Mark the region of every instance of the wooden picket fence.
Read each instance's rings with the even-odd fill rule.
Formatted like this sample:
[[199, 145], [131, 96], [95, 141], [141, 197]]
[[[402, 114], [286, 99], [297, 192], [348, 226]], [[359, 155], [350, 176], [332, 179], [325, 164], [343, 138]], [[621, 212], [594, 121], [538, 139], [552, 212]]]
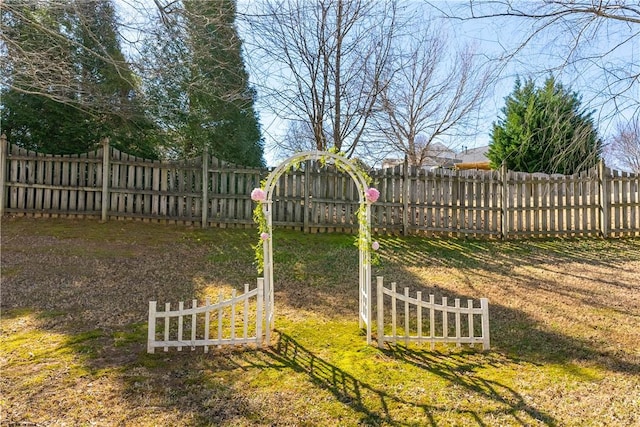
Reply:
[[[244, 294], [236, 296], [236, 289], [232, 290], [231, 298], [224, 300], [221, 293], [217, 302], [212, 304], [210, 298], [206, 298], [205, 304], [199, 307], [196, 299], [192, 300], [191, 308], [184, 308], [184, 302], [179, 302], [177, 310], [171, 310], [171, 304], [166, 302], [164, 311], [157, 311], [157, 301], [149, 301], [147, 353], [154, 353], [156, 348], [163, 348], [166, 353], [170, 347], [175, 347], [180, 352], [184, 346], [193, 350], [197, 347], [204, 347], [204, 352], [208, 352], [210, 346], [222, 346], [254, 344], [258, 346], [263, 344], [264, 302], [263, 279], [258, 278], [256, 288], [249, 290], [249, 285], [245, 284]], [[255, 304], [250, 303], [250, 299], [255, 299]], [[162, 335], [162, 339], [158, 340], [158, 335]]]
[[[412, 342], [419, 343], [430, 343], [432, 351], [436, 343], [454, 343], [459, 346], [463, 344], [482, 344], [484, 350], [490, 349], [490, 343], [488, 299], [480, 298], [480, 307], [476, 307], [473, 300], [469, 299], [466, 306], [461, 305], [460, 299], [455, 297], [453, 306], [449, 305], [448, 298], [443, 296], [440, 304], [435, 303], [435, 295], [429, 295], [428, 301], [423, 300], [421, 291], [416, 292], [416, 297], [410, 297], [409, 288], [405, 287], [403, 293], [397, 292], [395, 282], [391, 284], [391, 288], [385, 288], [383, 277], [377, 277], [377, 335], [378, 345], [381, 349], [386, 341], [395, 344], [399, 342], [407, 345]], [[390, 335], [386, 332], [388, 328], [385, 322], [385, 301], [390, 299], [391, 310]], [[401, 306], [399, 311], [398, 302]]]
[[[516, 237], [589, 236], [640, 236], [640, 175], [611, 170], [602, 163], [598, 167], [570, 176], [516, 173], [505, 169], [497, 171], [460, 171], [441, 169], [430, 171], [404, 165], [370, 172], [372, 183], [381, 193], [379, 200], [371, 207], [373, 233], [380, 233], [509, 238]], [[125, 154], [105, 143], [101, 149], [80, 155], [52, 156], [26, 150], [2, 140], [0, 144], [0, 215], [69, 216], [109, 219], [137, 219], [193, 225], [227, 227], [253, 227], [251, 192], [269, 173], [269, 169], [244, 167], [224, 162], [206, 153], [196, 159], [177, 161], [154, 161]], [[294, 228], [309, 232], [357, 232], [358, 195], [356, 187], [349, 176], [332, 167], [309, 161], [281, 176], [274, 191], [273, 222], [276, 227]]]

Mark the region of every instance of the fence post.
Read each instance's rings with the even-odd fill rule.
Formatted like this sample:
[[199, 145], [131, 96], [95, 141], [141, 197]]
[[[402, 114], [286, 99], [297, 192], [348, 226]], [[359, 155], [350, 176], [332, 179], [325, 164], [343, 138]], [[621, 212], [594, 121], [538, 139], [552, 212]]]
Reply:
[[149, 301], [148, 328], [148, 335], [147, 352], [153, 354], [155, 350], [154, 341], [155, 343], [155, 337], [156, 309], [157, 301]]
[[409, 221], [409, 217], [408, 213], [409, 207], [409, 196], [410, 187], [409, 183], [408, 162], [408, 156], [405, 155], [403, 167], [403, 190], [402, 194], [403, 200], [403, 215], [402, 219], [403, 223], [403, 236], [408, 236]]
[[209, 157], [208, 147], [206, 145], [203, 150], [202, 159], [202, 216], [201, 225], [202, 229], [207, 228], [208, 224], [208, 171], [209, 167], [208, 163]]
[[450, 225], [452, 234], [458, 237], [462, 235], [460, 228], [459, 213], [462, 211], [459, 208], [461, 204], [460, 201], [460, 197], [459, 186], [460, 188], [459, 170], [455, 168], [451, 181], [451, 223]]
[[7, 146], [7, 142], [6, 135], [2, 134], [0, 137], [0, 218], [3, 217], [6, 201], [5, 182], [6, 166]]
[[508, 171], [506, 166], [503, 162], [501, 169], [500, 178], [502, 190], [501, 199], [501, 211], [502, 219], [501, 223], [502, 231], [502, 239], [507, 239], [510, 225], [508, 218]]
[[105, 137], [102, 141], [103, 149], [102, 192], [101, 221], [106, 222], [107, 220], [109, 197], [110, 166], [110, 152], [109, 139]]
[[304, 177], [304, 206], [302, 210], [303, 218], [303, 233], [309, 233], [309, 216], [311, 212], [310, 205], [310, 193], [309, 195], [310, 187], [310, 170], [312, 162], [310, 160], [306, 160], [305, 164]]
[[384, 344], [384, 318], [383, 320], [384, 313], [384, 309], [383, 300], [384, 296], [383, 291], [383, 277], [379, 276], [376, 278], [377, 280], [377, 331], [378, 347], [382, 348]]
[[480, 300], [482, 313], [481, 317], [481, 321], [483, 341], [483, 350], [490, 350], [490, 338], [489, 323], [489, 319], [488, 298], [481, 298]]
[[598, 176], [600, 207], [600, 230], [603, 237], [607, 238], [609, 234], [610, 218], [609, 219], [610, 209], [610, 191], [608, 183], [607, 170], [604, 160], [600, 159], [598, 166]]

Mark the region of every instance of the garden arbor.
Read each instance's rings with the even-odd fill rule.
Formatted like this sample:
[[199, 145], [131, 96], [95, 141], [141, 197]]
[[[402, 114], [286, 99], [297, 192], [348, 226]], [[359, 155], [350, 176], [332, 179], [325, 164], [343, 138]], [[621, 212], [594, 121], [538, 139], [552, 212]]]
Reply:
[[270, 334], [274, 324], [273, 240], [273, 225], [272, 221], [273, 199], [273, 192], [280, 178], [287, 170], [309, 160], [320, 161], [322, 165], [331, 164], [350, 175], [357, 187], [359, 198], [358, 220], [359, 224], [358, 244], [359, 254], [359, 324], [361, 328], [366, 326], [367, 344], [371, 343], [371, 246], [370, 203], [377, 201], [379, 194], [377, 190], [368, 187], [366, 176], [352, 161], [340, 155], [329, 152], [317, 151], [308, 151], [298, 153], [287, 159], [270, 173], [263, 188], [252, 191], [252, 199], [261, 203], [262, 214], [264, 215], [263, 229], [261, 234], [263, 249], [263, 267], [265, 302], [266, 328], [265, 333], [266, 342], [270, 343]]
[[[257, 279], [257, 287], [251, 291], [246, 283], [244, 294], [239, 296], [233, 291], [230, 299], [224, 300], [221, 293], [218, 302], [211, 303], [208, 297], [204, 306], [198, 306], [197, 300], [192, 300], [191, 308], [184, 308], [184, 302], [178, 302], [178, 310], [171, 310], [170, 303], [165, 303], [165, 310], [157, 311], [157, 301], [150, 301], [147, 349], [151, 353], [157, 348], [177, 347], [179, 352], [184, 346], [203, 346], [205, 352], [212, 346], [257, 344], [270, 345], [271, 333], [274, 327], [273, 230], [272, 213], [274, 205], [273, 194], [280, 177], [289, 169], [309, 160], [318, 160], [321, 165], [332, 164], [352, 178], [356, 186], [359, 197], [359, 207], [357, 215], [359, 230], [357, 242], [359, 253], [359, 326], [366, 329], [367, 344], [371, 344], [372, 327], [371, 250], [379, 249], [379, 244], [371, 241], [371, 225], [370, 204], [376, 202], [380, 194], [376, 188], [367, 188], [367, 174], [346, 158], [329, 152], [302, 152], [291, 157], [271, 172], [261, 188], [255, 188], [251, 193], [251, 199], [260, 203], [254, 211], [254, 218], [258, 224], [261, 242], [256, 248], [259, 264], [263, 271], [263, 277]], [[408, 286], [401, 292], [397, 291], [395, 282], [391, 283], [391, 289], [385, 287], [382, 277], [377, 277], [377, 293], [376, 326], [378, 347], [383, 348], [386, 343], [396, 344], [401, 339], [407, 346], [409, 342], [434, 343], [481, 344], [486, 351], [490, 348], [489, 334], [488, 299], [481, 298], [479, 307], [469, 298], [465, 307], [460, 298], [454, 298], [454, 306], [449, 305], [447, 297], [442, 297], [441, 303], [436, 303], [433, 293], [424, 301], [421, 291], [417, 291], [415, 298], [410, 296]], [[255, 334], [249, 337], [249, 301], [255, 297]], [[385, 299], [391, 302], [391, 328], [385, 328]], [[401, 315], [404, 325], [398, 334], [397, 306], [399, 301], [404, 307]], [[242, 322], [242, 333], [236, 333], [236, 322]], [[242, 306], [243, 316], [238, 316], [236, 306]], [[185, 336], [185, 318], [191, 321]], [[212, 314], [217, 321], [217, 328], [212, 327]], [[177, 318], [177, 328], [172, 328], [172, 318]], [[156, 326], [159, 322], [162, 333], [156, 334]], [[226, 330], [223, 318], [231, 320]], [[198, 315], [204, 327], [198, 326]], [[163, 339], [158, 340], [156, 335], [163, 335]], [[223, 313], [230, 312], [229, 318]], [[410, 318], [415, 314], [415, 321]]]

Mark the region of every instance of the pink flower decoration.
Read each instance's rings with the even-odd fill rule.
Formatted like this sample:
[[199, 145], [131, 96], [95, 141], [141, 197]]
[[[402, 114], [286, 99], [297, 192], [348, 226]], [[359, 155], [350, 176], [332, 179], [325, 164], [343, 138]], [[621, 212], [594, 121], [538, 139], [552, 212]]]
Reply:
[[380, 193], [377, 189], [372, 187], [373, 188], [368, 188], [365, 192], [365, 196], [367, 200], [371, 203], [375, 203], [378, 199], [380, 195]]
[[258, 202], [262, 202], [266, 199], [266, 195], [265, 191], [259, 188], [254, 188], [251, 193], [251, 199], [254, 201]]
[[380, 248], [379, 242], [375, 241], [372, 244], [372, 248], [375, 252], [376, 251]]
[[264, 241], [268, 240], [269, 238], [269, 234], [265, 232], [264, 232], [260, 234], [260, 238]]

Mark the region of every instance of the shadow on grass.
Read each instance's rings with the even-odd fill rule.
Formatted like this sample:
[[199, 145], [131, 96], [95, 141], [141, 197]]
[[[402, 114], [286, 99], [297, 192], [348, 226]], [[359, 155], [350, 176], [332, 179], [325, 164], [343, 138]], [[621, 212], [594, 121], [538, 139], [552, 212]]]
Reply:
[[543, 325], [531, 318], [525, 313], [496, 304], [490, 305], [491, 343], [492, 348], [503, 353], [509, 357], [528, 361], [535, 364], [540, 363], [549, 363], [570, 364], [581, 361], [591, 363], [610, 371], [631, 374], [640, 374], [640, 364], [627, 353], [603, 349], [595, 344], [577, 337], [545, 329]]
[[[46, 319], [38, 319], [37, 333], [24, 339], [47, 341], [45, 333], [58, 332], [65, 335], [53, 350], [69, 348], [79, 365], [91, 368], [89, 376], [109, 375], [124, 399], [120, 405], [130, 412], [166, 407], [186, 416], [203, 413], [202, 422], [213, 419], [226, 420], [262, 411], [259, 407], [250, 409], [251, 401], [231, 385], [214, 383], [199, 373], [200, 368], [218, 371], [240, 368], [222, 354], [214, 357], [190, 354], [150, 357], [144, 354], [146, 309], [150, 298], [173, 302], [190, 297], [199, 291], [193, 276], [202, 275], [204, 280], [218, 283], [231, 277], [241, 279], [253, 271], [251, 245], [256, 236], [244, 230], [185, 231], [181, 229], [127, 223], [95, 226], [90, 241], [82, 238], [88, 226], [83, 223], [71, 228], [78, 241], [53, 239], [47, 252], [35, 258], [30, 251], [39, 241], [33, 240], [23, 248], [22, 239], [27, 232], [15, 232], [15, 244], [3, 247], [3, 308], [27, 308], [48, 313]], [[581, 241], [528, 241], [502, 242], [381, 237], [386, 269], [402, 279], [426, 289], [423, 280], [408, 273], [405, 267], [430, 265], [456, 268], [463, 274], [472, 270], [476, 276], [493, 270], [504, 276], [513, 274], [514, 267], [580, 261], [626, 271], [625, 262], [640, 259], [640, 240], [600, 241], [602, 252]], [[334, 317], [336, 311], [353, 314], [357, 311], [357, 252], [352, 243], [352, 236], [314, 236], [284, 232], [277, 248], [276, 306], [284, 303]], [[592, 361], [610, 370], [633, 374], [640, 373], [640, 365], [627, 353], [600, 350], [599, 346], [568, 333], [552, 332], [528, 313], [507, 306], [491, 304], [492, 345], [499, 350], [485, 357], [520, 359], [534, 364], [549, 362], [569, 365], [576, 360]], [[247, 359], [260, 359], [270, 367], [299, 371], [361, 415], [363, 424], [409, 425], [389, 411], [390, 405], [416, 406], [414, 402], [400, 397], [390, 388], [360, 379], [319, 357], [285, 334], [271, 351], [249, 351]], [[500, 405], [496, 412], [463, 411], [481, 426], [488, 415], [512, 416], [516, 423], [527, 425], [522, 416], [538, 419], [551, 426], [557, 422], [548, 414], [524, 402], [521, 394], [497, 381], [462, 374], [472, 372], [480, 365], [448, 355], [394, 348], [383, 354], [417, 367], [477, 396]], [[562, 294], [553, 284], [521, 275], [517, 278], [525, 294], [542, 286]], [[462, 410], [423, 404], [417, 405], [434, 427], [439, 414]], [[464, 296], [442, 287], [437, 293], [451, 298]], [[37, 401], [43, 414], [50, 409], [48, 400], [40, 397]], [[79, 404], [84, 404], [82, 387], [74, 391]], [[105, 243], [114, 226], [123, 231]], [[60, 385], [57, 397], [68, 397], [70, 392]], [[156, 266], [146, 258], [150, 249], [156, 254]], [[608, 285], [618, 285], [615, 277], [607, 277]], [[37, 387], [32, 389], [33, 396], [39, 395]], [[13, 245], [15, 261], [9, 256]], [[148, 233], [141, 239], [140, 228]], [[582, 292], [583, 301], [591, 296]], [[68, 233], [66, 223], [62, 235]], [[50, 349], [42, 348], [45, 356]]]
[[623, 268], [626, 262], [640, 259], [640, 239], [635, 238], [605, 239], [586, 238], [564, 239], [534, 239], [505, 241], [446, 238], [427, 238], [415, 236], [404, 237], [380, 236], [378, 239], [383, 249], [384, 258], [393, 262], [399, 262], [409, 266], [420, 266], [426, 263], [457, 268], [496, 268], [547, 263], [551, 260], [573, 261], [610, 267]]
[[[523, 426], [530, 425], [530, 421], [521, 417], [518, 413], [524, 413], [533, 419], [549, 426], [556, 426], [557, 422], [552, 416], [526, 403], [521, 394], [495, 380], [488, 380], [473, 374], [477, 369], [486, 365], [496, 365], [504, 362], [496, 355], [490, 356], [488, 361], [485, 357], [481, 364], [475, 363], [473, 358], [474, 352], [469, 352], [454, 354], [443, 354], [436, 352], [418, 351], [399, 345], [389, 346], [385, 353], [397, 359], [413, 365], [449, 381], [453, 385], [458, 385], [474, 393], [479, 396], [505, 406], [504, 413], [513, 417], [515, 422]], [[479, 425], [485, 425], [482, 420], [477, 414], [472, 414]]]
[[396, 426], [414, 425], [415, 424], [394, 418], [389, 408], [397, 405], [419, 408], [428, 420], [430, 426], [437, 426], [437, 414], [457, 412], [461, 415], [470, 417], [481, 426], [487, 425], [483, 420], [493, 415], [511, 416], [515, 422], [521, 425], [530, 425], [530, 420], [524, 419], [518, 414], [523, 413], [534, 419], [549, 426], [557, 425], [556, 421], [548, 414], [526, 403], [521, 395], [514, 390], [496, 381], [484, 379], [470, 373], [487, 364], [502, 363], [499, 359], [492, 360], [491, 355], [486, 355], [476, 364], [463, 354], [454, 357], [437, 353], [416, 352], [399, 346], [383, 352], [388, 356], [393, 357], [425, 370], [447, 381], [449, 385], [461, 387], [481, 398], [486, 399], [501, 406], [497, 409], [477, 411], [423, 404], [400, 397], [382, 388], [378, 388], [360, 380], [337, 366], [319, 357], [288, 335], [280, 333], [278, 341], [274, 348], [273, 358], [281, 364], [298, 372], [305, 373], [317, 385], [331, 392], [337, 400], [363, 415], [360, 422], [369, 425], [377, 425], [386, 424]]
[[[315, 384], [331, 392], [338, 401], [349, 406], [363, 415], [362, 421], [370, 425], [378, 425], [384, 422], [394, 425], [402, 425], [401, 423], [393, 420], [388, 411], [386, 401], [392, 397], [387, 392], [375, 389], [367, 384], [362, 382], [338, 367], [318, 357], [286, 334], [280, 333], [273, 356], [276, 360], [298, 372], [302, 372], [308, 375]], [[362, 395], [363, 391], [371, 392], [379, 398], [382, 409], [380, 412], [369, 409], [363, 401]]]

